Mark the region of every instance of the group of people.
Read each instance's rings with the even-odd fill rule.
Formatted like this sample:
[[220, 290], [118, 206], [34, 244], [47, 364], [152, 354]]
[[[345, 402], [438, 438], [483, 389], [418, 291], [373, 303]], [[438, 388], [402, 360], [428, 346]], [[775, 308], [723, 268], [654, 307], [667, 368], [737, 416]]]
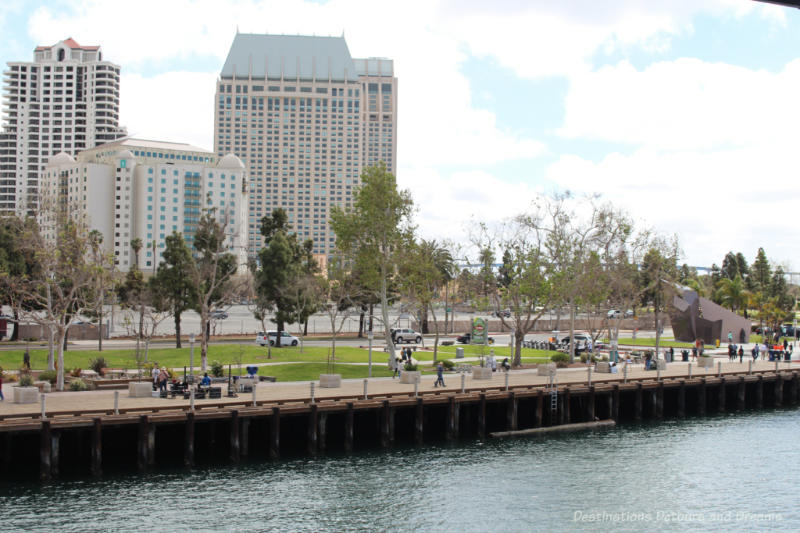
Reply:
[[153, 381], [154, 390], [157, 390], [167, 392], [167, 384], [170, 378], [170, 376], [167, 371], [166, 367], [161, 366], [160, 370], [157, 362], [155, 362], [151, 373]]
[[790, 360], [793, 352], [793, 344], [790, 344], [787, 339], [784, 339], [783, 344], [775, 344], [771, 346], [766, 342], [762, 343], [756, 343], [751, 350], [751, 355], [754, 361], [760, 356], [765, 359], [769, 356], [769, 361], [780, 360], [782, 355], [786, 360]]

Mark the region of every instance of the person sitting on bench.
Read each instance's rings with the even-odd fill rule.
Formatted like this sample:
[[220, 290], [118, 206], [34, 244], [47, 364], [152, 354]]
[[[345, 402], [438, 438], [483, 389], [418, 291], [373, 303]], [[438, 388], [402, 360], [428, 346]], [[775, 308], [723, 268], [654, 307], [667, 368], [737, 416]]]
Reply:
[[206, 371], [200, 383], [201, 387], [210, 387], [211, 383], [211, 380]]

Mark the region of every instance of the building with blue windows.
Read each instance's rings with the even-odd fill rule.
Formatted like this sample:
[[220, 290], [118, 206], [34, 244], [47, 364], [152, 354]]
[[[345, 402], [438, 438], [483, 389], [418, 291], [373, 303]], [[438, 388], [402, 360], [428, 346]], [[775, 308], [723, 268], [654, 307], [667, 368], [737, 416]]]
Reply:
[[214, 106], [215, 125], [214, 138], [216, 156], [233, 153], [243, 161], [248, 171], [249, 202], [246, 228], [249, 251], [254, 255], [263, 245], [260, 220], [275, 208], [284, 209], [294, 230], [302, 240], [313, 239], [313, 251], [318, 257], [327, 255], [334, 246], [335, 237], [329, 225], [331, 206], [350, 207], [364, 167], [383, 162], [391, 173], [396, 173], [397, 149], [397, 81], [392, 60], [379, 58], [353, 59], [343, 37], [245, 34], [239, 33], [234, 39], [218, 80]]
[[[113, 253], [119, 270], [128, 271], [135, 261], [130, 242], [136, 238], [142, 239], [143, 247], [139, 255], [139, 268], [144, 271], [155, 269], [161, 259], [167, 236], [174, 232], [181, 233], [191, 247], [203, 210], [212, 210], [225, 229], [228, 250], [236, 255], [242, 270], [246, 268], [246, 224], [248, 191], [246, 170], [241, 160], [232, 153], [219, 158], [209, 151], [186, 144], [126, 138], [83, 151], [74, 159], [64, 152], [51, 158], [43, 174], [43, 198], [47, 199], [46, 205], [68, 210], [72, 217], [82, 217], [89, 228], [102, 231], [107, 252]], [[54, 234], [55, 209], [43, 209], [42, 228]]]

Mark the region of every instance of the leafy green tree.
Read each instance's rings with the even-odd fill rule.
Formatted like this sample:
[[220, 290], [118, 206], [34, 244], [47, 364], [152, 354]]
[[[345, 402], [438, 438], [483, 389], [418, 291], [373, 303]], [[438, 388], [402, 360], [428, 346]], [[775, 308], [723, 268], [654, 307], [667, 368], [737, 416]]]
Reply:
[[733, 279], [725, 278], [720, 279], [717, 286], [717, 300], [724, 306], [736, 312], [740, 310], [744, 312], [744, 317], [747, 318], [747, 305], [751, 296], [750, 291], [748, 291], [741, 275], [737, 273]]
[[[34, 302], [19, 302], [14, 296], [14, 282], [27, 276], [35, 275], [37, 268], [33, 252], [25, 248], [24, 243], [25, 234], [31, 234], [35, 231], [36, 223], [32, 218], [24, 220], [14, 216], [0, 217], [0, 305], [7, 304], [11, 306], [16, 324], [19, 324], [20, 306], [28, 306]], [[19, 339], [19, 327], [15, 325], [10, 341], [15, 341]]]
[[314, 283], [309, 283], [309, 276], [313, 276], [318, 267], [312, 255], [312, 240], [307, 240], [301, 243], [296, 233], [292, 233], [286, 212], [280, 208], [262, 218], [261, 231], [265, 245], [259, 252], [260, 268], [255, 272], [256, 291], [260, 300], [266, 309], [275, 311], [275, 320], [277, 327], [276, 345], [280, 346], [282, 333], [287, 322], [305, 321], [315, 309], [310, 298], [314, 293]]
[[361, 175], [361, 186], [355, 190], [353, 208], [347, 212], [335, 206], [331, 211], [331, 226], [336, 236], [337, 247], [344, 253], [353, 258], [355, 267], [371, 274], [363, 278], [368, 284], [365, 288], [379, 297], [385, 340], [392, 364], [396, 361], [395, 348], [391, 338], [389, 315], [389, 288], [393, 277], [402, 261], [404, 254], [413, 238], [413, 227], [411, 221], [413, 203], [409, 192], [398, 190], [395, 177], [385, 169], [385, 164], [366, 168]]
[[770, 289], [772, 274], [771, 267], [763, 248], [759, 248], [756, 258], [752, 265], [750, 278], [752, 281], [752, 288], [769, 293]]
[[677, 264], [678, 250], [677, 241], [670, 242], [658, 239], [653, 244], [646, 254], [639, 272], [639, 285], [641, 289], [643, 305], [652, 304], [654, 310], [656, 334], [655, 350], [657, 355], [659, 349], [662, 325], [660, 319], [660, 312], [667, 307], [669, 300], [673, 295], [675, 290], [674, 282], [678, 279]]
[[211, 313], [213, 309], [228, 304], [238, 289], [234, 279], [238, 267], [236, 257], [228, 251], [230, 244], [226, 232], [228, 221], [225, 217], [218, 221], [215, 210], [206, 210], [201, 216], [193, 239], [193, 253], [194, 259], [189, 266], [189, 280], [198, 292], [193, 308], [200, 314], [201, 336], [201, 370], [205, 371], [207, 364], [209, 339], [210, 335]]
[[181, 319], [183, 312], [194, 308], [198, 299], [197, 287], [192, 283], [191, 272], [193, 260], [190, 250], [181, 233], [174, 232], [166, 238], [165, 247], [154, 281], [171, 312], [174, 319], [176, 342], [176, 348], [181, 348]]

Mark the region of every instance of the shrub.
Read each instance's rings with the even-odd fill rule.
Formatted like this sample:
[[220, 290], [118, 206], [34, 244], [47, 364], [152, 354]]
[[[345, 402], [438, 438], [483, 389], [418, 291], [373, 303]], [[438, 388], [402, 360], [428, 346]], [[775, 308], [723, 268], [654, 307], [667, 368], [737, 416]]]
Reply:
[[418, 365], [409, 363], [406, 363], [404, 366], [404, 370], [409, 371], [417, 371], [418, 367]]
[[80, 377], [82, 369], [78, 367], [74, 367], [70, 372], [70, 376], [73, 377]]
[[582, 363], [586, 363], [588, 360], [588, 356], [586, 353], [582, 353], [580, 356], [580, 362]]
[[105, 368], [108, 367], [104, 357], [98, 357], [93, 359], [90, 359], [89, 363], [89, 367], [96, 372], [98, 375], [103, 376], [105, 373]]
[[450, 370], [454, 369], [455, 365], [455, 363], [453, 363], [453, 361], [445, 359], [446, 360], [441, 360], [441, 362], [446, 370]]
[[83, 379], [78, 378], [73, 380], [69, 383], [69, 391], [86, 391], [88, 387], [86, 383]]
[[57, 372], [54, 370], [47, 370], [39, 374], [39, 380], [44, 381], [50, 381], [51, 385], [56, 383], [57, 379]]
[[19, 386], [24, 387], [32, 387], [34, 382], [32, 376], [28, 375], [30, 374], [24, 374], [26, 375], [21, 375], [19, 379]]
[[568, 364], [570, 359], [568, 354], [562, 353], [558, 353], [551, 356], [551, 361], [557, 363], [561, 363]]
[[215, 377], [223, 377], [224, 373], [224, 369], [222, 363], [216, 360], [211, 362], [211, 374]]

